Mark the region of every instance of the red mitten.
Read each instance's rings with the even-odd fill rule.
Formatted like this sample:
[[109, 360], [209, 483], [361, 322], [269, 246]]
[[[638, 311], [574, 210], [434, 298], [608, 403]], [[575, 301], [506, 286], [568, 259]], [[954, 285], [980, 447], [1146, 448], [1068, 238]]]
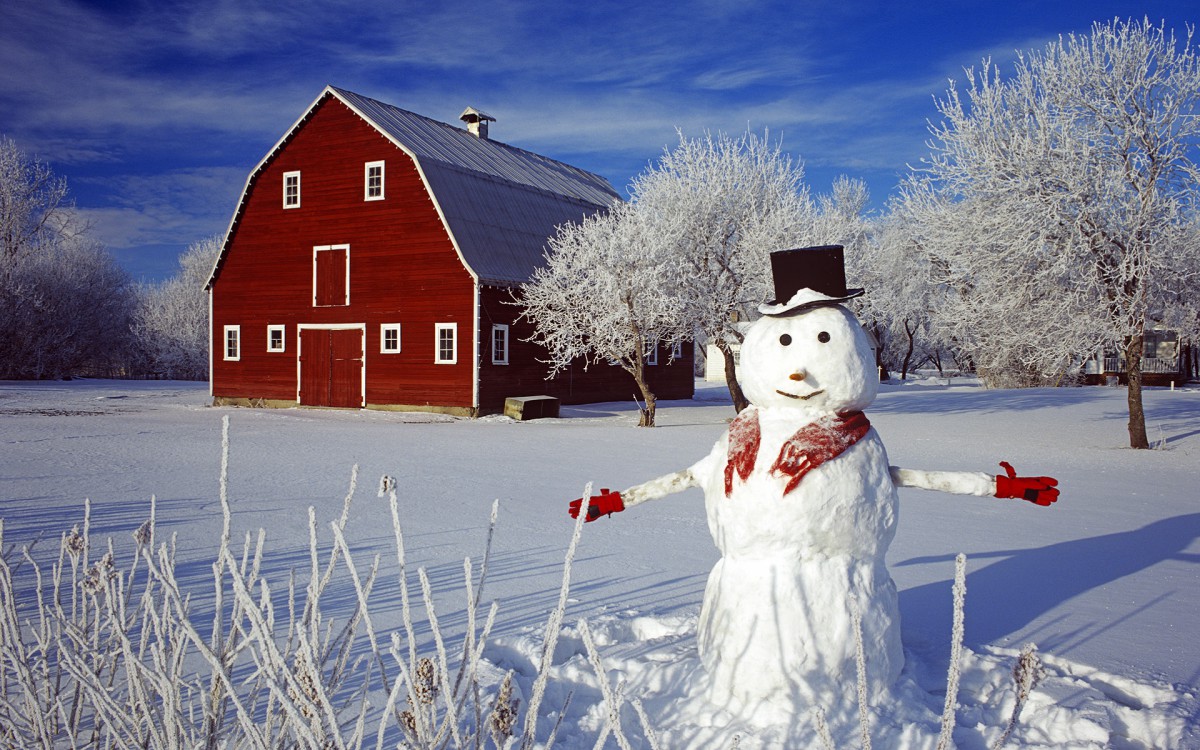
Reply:
[[[601, 490], [601, 495], [589, 497], [585, 522], [590, 522], [604, 515], [610, 515], [615, 512], [624, 511], [624, 505], [620, 492], [612, 492], [606, 488]], [[578, 517], [583, 503], [582, 498], [569, 502], [569, 512], [572, 518]]]
[[1051, 477], [1018, 477], [1012, 465], [1007, 462], [1000, 462], [1001, 466], [1006, 470], [1007, 476], [999, 474], [996, 478], [996, 489], [995, 498], [1012, 498], [1023, 499], [1041, 506], [1048, 506], [1055, 502], [1058, 498], [1057, 480]]

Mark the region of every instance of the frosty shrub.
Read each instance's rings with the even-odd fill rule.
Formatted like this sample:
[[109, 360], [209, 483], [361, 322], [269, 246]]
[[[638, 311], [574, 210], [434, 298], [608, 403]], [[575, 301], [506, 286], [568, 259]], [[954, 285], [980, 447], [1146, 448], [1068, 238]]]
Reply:
[[[239, 546], [230, 538], [231, 512], [227, 494], [228, 421], [226, 417], [220, 497], [225, 522], [213, 570], [212, 610], [200, 612], [176, 577], [176, 540], [158, 538], [153, 498], [147, 520], [134, 532], [132, 554], [120, 554], [111, 538], [101, 546], [92, 536], [90, 503], [81, 524], [61, 536], [57, 557], [50, 564], [37, 560], [30, 549], [6, 549], [0, 520], [0, 703], [0, 748], [331, 748], [386, 747], [433, 748], [532, 747], [549, 665], [566, 603], [571, 564], [580, 533], [578, 523], [564, 566], [562, 594], [547, 626], [546, 655], [524, 714], [512, 696], [511, 674], [497, 689], [487, 689], [478, 679], [484, 644], [495, 622], [496, 603], [481, 622], [478, 615], [498, 506], [494, 505], [482, 566], [464, 560], [466, 629], [458, 658], [452, 658], [434, 610], [431, 586], [423, 568], [417, 571], [432, 644], [418, 644], [414, 630], [395, 484], [384, 483], [392, 516], [403, 624], [399, 632], [378, 633], [368, 604], [379, 577], [379, 556], [362, 570], [352, 556], [343, 535], [357, 479], [356, 467], [340, 517], [330, 525], [333, 547], [321, 554], [315, 512], [309, 510], [309, 564], [306, 576], [290, 575], [284, 598], [274, 594], [263, 569], [265, 534], [247, 535]], [[322, 599], [335, 584], [350, 587], [352, 606], [340, 605], [338, 619], [322, 612]]]

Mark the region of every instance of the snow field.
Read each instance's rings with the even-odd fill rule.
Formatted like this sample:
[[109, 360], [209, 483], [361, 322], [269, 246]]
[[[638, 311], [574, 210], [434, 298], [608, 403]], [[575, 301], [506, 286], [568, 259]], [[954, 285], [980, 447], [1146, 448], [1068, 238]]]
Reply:
[[[295, 410], [276, 412], [206, 408], [203, 387], [190, 383], [0, 383], [0, 505], [6, 550], [46, 533], [51, 541], [80, 520], [83, 497], [93, 498], [93, 535], [126, 539], [143, 519], [150, 494], [158, 494], [160, 530], [179, 532], [181, 582], [203, 581], [220, 529], [216, 487], [222, 414], [232, 416], [230, 486], [236, 531], [267, 529], [266, 578], [285, 582], [287, 570], [306, 565], [307, 507], [314, 504], [321, 525], [337, 514], [352, 464], [360, 464], [360, 487], [345, 534], [357, 561], [386, 550], [391, 530], [380, 526], [384, 504], [370, 497], [379, 474], [398, 480], [411, 571], [426, 566], [446, 631], [462, 631], [462, 558], [481, 554], [492, 498], [502, 501], [485, 601], [500, 601], [500, 620], [484, 654], [500, 677], [515, 668], [518, 692], [528, 695], [547, 614], [554, 606], [570, 524], [564, 508], [589, 479], [617, 489], [686, 465], [705, 453], [733, 414], [717, 389], [702, 390], [697, 401], [663, 403], [659, 429], [637, 430], [633, 403], [568, 408], [563, 419], [520, 424], [501, 419], [453, 420], [431, 416]], [[969, 383], [885, 386], [869, 415], [886, 443], [892, 463], [906, 467], [993, 471], [995, 460], [1009, 459], [1022, 474], [1050, 473], [1063, 481], [1063, 499], [1050, 510], [1007, 501], [902, 491], [900, 525], [888, 561], [900, 590], [908, 677], [921, 691], [935, 729], [945, 684], [953, 555], [968, 553], [966, 640], [955, 742], [962, 749], [990, 747], [1007, 723], [1013, 700], [1011, 665], [1022, 642], [1037, 641], [1048, 673], [1026, 706], [1010, 747], [1196, 747], [1198, 544], [1195, 476], [1200, 394], [1191, 390], [1148, 392], [1148, 416], [1164, 447], [1147, 453], [1124, 450], [1123, 391], [1107, 388], [987, 392]], [[598, 682], [579, 647], [578, 620], [586, 617], [613, 688], [623, 678], [625, 698], [641, 698], [662, 747], [697, 746], [776, 747], [805, 729], [752, 734], [688, 696], [699, 670], [693, 631], [705, 577], [715, 558], [696, 492], [645, 505], [587, 526], [575, 562], [570, 603], [541, 714], [545, 723], [575, 689], [555, 747], [591, 747], [605, 719]], [[398, 625], [396, 593], [378, 584], [372, 598], [379, 630]], [[628, 706], [620, 718], [630, 737], [641, 737], [640, 721]]]

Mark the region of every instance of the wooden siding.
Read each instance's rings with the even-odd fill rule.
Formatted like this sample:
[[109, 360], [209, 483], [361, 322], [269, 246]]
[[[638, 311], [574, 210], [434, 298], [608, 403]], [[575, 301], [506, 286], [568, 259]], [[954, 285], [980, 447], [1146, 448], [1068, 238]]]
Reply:
[[[528, 321], [518, 320], [520, 310], [510, 289], [502, 287], [483, 287], [480, 297], [480, 410], [485, 413], [502, 412], [505, 398], [517, 396], [544, 395], [556, 396], [565, 404], [641, 400], [641, 394], [632, 376], [619, 367], [606, 364], [592, 364], [585, 369], [582, 362], [576, 362], [567, 370], [547, 381], [546, 349], [525, 340], [533, 335], [533, 327]], [[660, 351], [658, 365], [648, 367], [648, 379], [658, 399], [690, 399], [694, 395], [693, 352], [692, 343], [685, 343], [681, 357], [669, 364], [669, 351]], [[492, 364], [491, 333], [493, 324], [509, 325], [509, 364]]]
[[[243, 214], [235, 224], [227, 254], [212, 287], [214, 351], [221, 352], [224, 325], [241, 325], [242, 347], [240, 362], [213, 358], [213, 397], [296, 401], [298, 389], [299, 326], [365, 328], [366, 404], [432, 405], [470, 409], [473, 405], [472, 360], [470, 353], [474, 320], [474, 281], [457, 255], [411, 158], [333, 97], [316, 105], [310, 117], [255, 178], [247, 193]], [[349, 246], [349, 305], [314, 306], [314, 247]], [[436, 323], [458, 323], [459, 353], [456, 365], [434, 364]], [[386, 161], [385, 199], [364, 201], [364, 163]], [[300, 208], [283, 209], [283, 173], [301, 172]], [[381, 324], [402, 324], [400, 353], [381, 353]], [[284, 352], [267, 352], [267, 326], [286, 325]]]

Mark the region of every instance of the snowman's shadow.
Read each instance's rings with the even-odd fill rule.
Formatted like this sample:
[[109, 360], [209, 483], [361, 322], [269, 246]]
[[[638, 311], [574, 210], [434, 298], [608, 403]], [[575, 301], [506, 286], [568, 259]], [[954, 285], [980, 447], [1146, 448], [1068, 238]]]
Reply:
[[[988, 558], [1000, 559], [967, 574], [966, 641], [974, 645], [995, 643], [1026, 628], [1039, 617], [1074, 597], [1170, 559], [1200, 564], [1200, 555], [1184, 552], [1200, 535], [1200, 512], [1157, 521], [1135, 530], [1059, 543], [1036, 549], [1006, 550], [974, 555], [968, 562], [968, 570]], [[899, 596], [906, 643], [913, 641], [922, 646], [928, 638], [951, 633], [951, 581], [945, 580], [900, 591]], [[1078, 629], [1051, 633], [1055, 622], [1049, 622], [1038, 637], [1040, 647], [1048, 649], [1080, 644], [1106, 629], [1108, 623], [1091, 623], [1084, 632]], [[1114, 620], [1130, 617], [1153, 607], [1161, 597], [1125, 611], [1114, 611]], [[952, 556], [911, 558], [898, 566], [952, 561]]]

